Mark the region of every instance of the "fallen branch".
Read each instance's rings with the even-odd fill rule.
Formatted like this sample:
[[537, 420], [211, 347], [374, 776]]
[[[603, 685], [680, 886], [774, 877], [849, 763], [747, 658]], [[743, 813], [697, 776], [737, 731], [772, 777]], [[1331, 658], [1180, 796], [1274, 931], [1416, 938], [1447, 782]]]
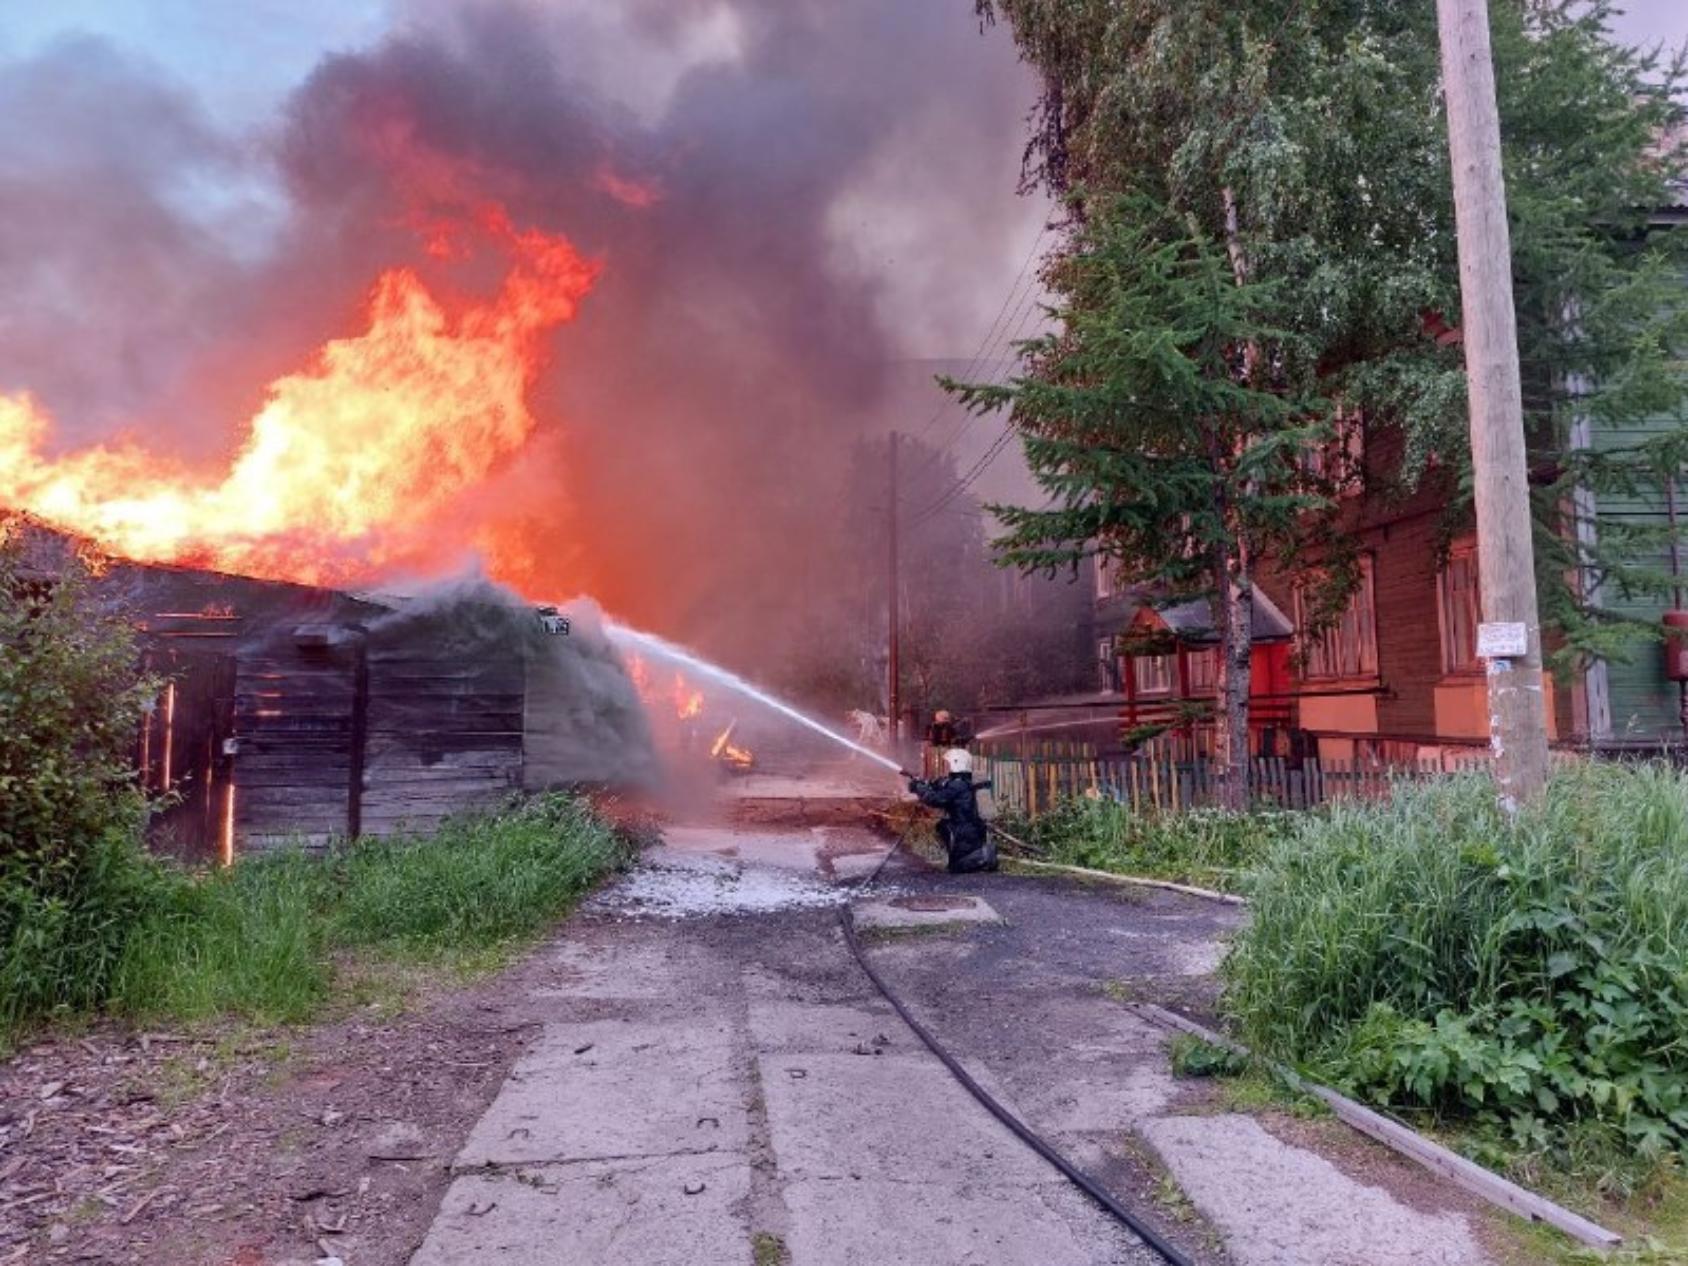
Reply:
[[162, 1188], [157, 1188], [140, 1198], [119, 1220], [121, 1225], [127, 1225], [134, 1221], [136, 1217], [164, 1192]]

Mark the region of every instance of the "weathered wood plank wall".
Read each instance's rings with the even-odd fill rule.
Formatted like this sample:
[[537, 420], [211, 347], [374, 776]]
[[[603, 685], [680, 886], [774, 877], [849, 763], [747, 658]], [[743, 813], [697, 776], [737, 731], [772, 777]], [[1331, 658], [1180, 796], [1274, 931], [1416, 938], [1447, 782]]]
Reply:
[[525, 671], [521, 657], [435, 648], [408, 639], [388, 646], [376, 638], [368, 649], [368, 719], [362, 786], [361, 824], [364, 834], [388, 834], [406, 827], [427, 827], [452, 814], [498, 801], [521, 787]]
[[237, 658], [234, 704], [236, 739], [234, 831], [241, 850], [260, 849], [290, 842], [319, 846], [348, 831], [349, 771], [354, 757], [352, 729], [357, 680], [357, 645], [349, 639], [341, 645], [302, 647], [283, 641]]

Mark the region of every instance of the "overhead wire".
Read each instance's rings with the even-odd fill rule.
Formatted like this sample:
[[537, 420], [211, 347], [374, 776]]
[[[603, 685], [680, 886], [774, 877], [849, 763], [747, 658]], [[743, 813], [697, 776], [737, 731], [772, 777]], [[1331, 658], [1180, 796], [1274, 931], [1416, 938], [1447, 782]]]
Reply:
[[[1047, 218], [1025, 256], [1012, 285], [990, 326], [963, 372], [963, 379], [972, 378], [986, 361], [986, 354], [999, 339], [1001, 330], [1009, 328], [1003, 321], [1011, 310], [1018, 311], [1016, 296], [1020, 295], [1022, 285], [1026, 283], [1031, 266], [1050, 230]], [[949, 401], [945, 400], [936, 407], [914, 438], [921, 439], [935, 426], [945, 413]]]
[[[1006, 449], [1015, 433], [1010, 426], [988, 448], [963, 475], [931, 502], [908, 518], [907, 523], [911, 528], [928, 521], [975, 484]], [[995, 344], [998, 354], [1022, 340], [1039, 308], [1039, 293], [1035, 281], [1027, 286], [1009, 324], [1003, 326]], [[971, 416], [964, 414], [946, 440], [930, 452], [925, 463], [915, 473], [922, 474], [938, 463], [954, 446], [966, 429]], [[991, 376], [990, 385], [1002, 385], [1007, 379], [1005, 371], [1002, 377]], [[975, 356], [974, 365], [989, 363], [981, 356]], [[987, 343], [981, 352], [990, 350], [992, 343]], [[1048, 229], [1037, 239], [1040, 245]]]

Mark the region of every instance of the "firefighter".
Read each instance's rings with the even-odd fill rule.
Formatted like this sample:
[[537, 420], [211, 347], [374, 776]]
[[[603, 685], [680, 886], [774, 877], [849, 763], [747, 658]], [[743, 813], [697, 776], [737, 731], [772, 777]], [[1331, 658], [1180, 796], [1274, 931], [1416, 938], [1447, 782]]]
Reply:
[[973, 763], [971, 754], [963, 748], [952, 748], [943, 754], [947, 775], [934, 781], [910, 779], [909, 789], [924, 805], [943, 811], [944, 817], [937, 825], [937, 834], [947, 853], [949, 873], [956, 874], [998, 870], [997, 850], [978, 808], [977, 793], [993, 786], [989, 780], [975, 783], [972, 775]]
[[958, 722], [948, 710], [940, 709], [935, 713], [926, 733], [926, 745], [923, 772], [929, 773], [936, 770], [942, 763], [944, 753], [953, 748], [969, 746], [971, 739], [971, 729], [965, 722]]
[[957, 731], [950, 711], [940, 709], [935, 714], [927, 732], [927, 743], [932, 748], [944, 751], [957, 746]]

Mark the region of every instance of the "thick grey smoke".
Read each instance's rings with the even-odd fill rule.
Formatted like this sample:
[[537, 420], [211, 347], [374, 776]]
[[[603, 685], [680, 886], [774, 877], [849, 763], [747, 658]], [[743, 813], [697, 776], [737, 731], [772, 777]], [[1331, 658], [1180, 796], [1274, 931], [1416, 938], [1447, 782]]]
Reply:
[[368, 641], [374, 655], [386, 650], [468, 664], [513, 666], [523, 682], [523, 780], [525, 789], [535, 791], [584, 783], [634, 786], [656, 781], [658, 770], [644, 708], [619, 656], [604, 633], [599, 609], [587, 600], [567, 604], [568, 633], [546, 629], [532, 605], [506, 589], [474, 575], [445, 580], [421, 590], [396, 610], [369, 623]]
[[[0, 190], [0, 265], [33, 260], [42, 296], [61, 288], [66, 304], [14, 304], [0, 331], [0, 387], [36, 387], [76, 435], [127, 416], [184, 453], [214, 451], [269, 376], [293, 366], [320, 337], [354, 328], [358, 299], [377, 270], [403, 262], [467, 286], [486, 279], [423, 257], [415, 217], [498, 199], [519, 223], [566, 233], [606, 267], [577, 320], [558, 333], [536, 403], [543, 433], [497, 482], [462, 507], [466, 523], [492, 521], [531, 561], [520, 582], [531, 591], [595, 594], [616, 615], [752, 665], [795, 636], [849, 516], [839, 475], [860, 436], [918, 420], [885, 415], [887, 363], [976, 342], [1025, 250], [1026, 209], [1009, 199], [1030, 88], [1003, 32], [978, 33], [970, 0], [645, 0], [625, 5], [419, 0], [379, 47], [329, 58], [300, 86], [262, 150], [285, 194], [266, 256], [247, 259], [197, 227], [215, 190], [243, 187], [254, 153], [212, 130], [185, 97], [107, 52], [68, 50], [0, 72], [0, 102], [32, 101], [41, 151], [83, 156], [63, 171], [34, 154]], [[141, 247], [142, 258], [108, 270], [79, 264], [81, 253], [108, 237]], [[84, 209], [59, 221], [41, 206], [48, 195]]]

